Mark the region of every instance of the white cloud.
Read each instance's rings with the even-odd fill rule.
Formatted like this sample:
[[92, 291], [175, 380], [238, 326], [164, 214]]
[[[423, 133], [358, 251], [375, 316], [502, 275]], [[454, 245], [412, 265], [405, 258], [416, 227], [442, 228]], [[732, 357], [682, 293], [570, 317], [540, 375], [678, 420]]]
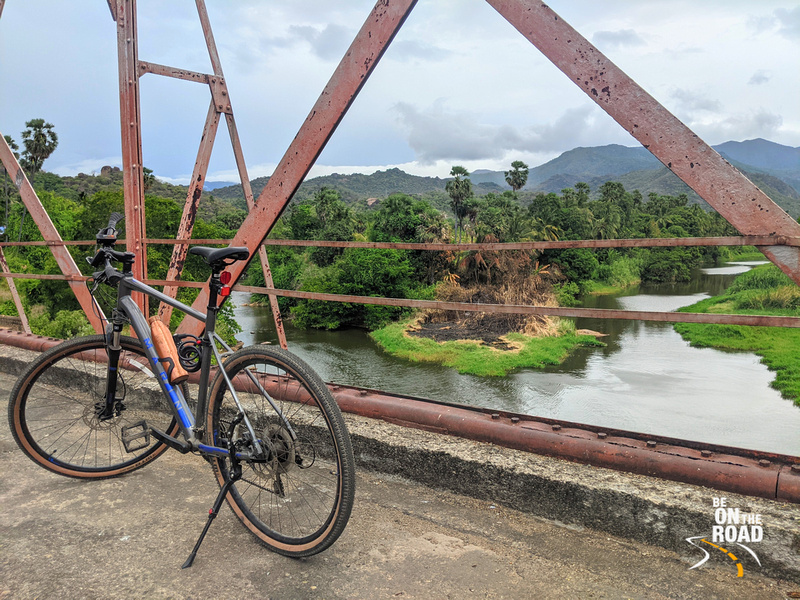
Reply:
[[84, 159], [78, 162], [69, 164], [63, 164], [53, 169], [57, 174], [63, 176], [75, 176], [81, 173], [92, 175], [100, 172], [101, 168], [105, 166], [118, 167], [122, 166], [122, 156], [108, 156], [110, 157]]
[[748, 85], [761, 85], [767, 83], [772, 79], [772, 75], [770, 71], [763, 69], [759, 69], [754, 73], [748, 81]]
[[792, 9], [777, 9], [774, 13], [776, 19], [778, 23], [778, 33], [787, 39], [796, 42], [800, 42], [800, 5]]
[[640, 36], [637, 32], [632, 29], [623, 29], [615, 31], [599, 31], [595, 33], [592, 39], [594, 44], [603, 49], [625, 47], [636, 47], [645, 46], [646, 42]]
[[777, 133], [783, 124], [783, 117], [764, 108], [760, 108], [751, 112], [739, 113], [720, 119], [690, 123], [695, 129], [708, 143], [715, 144], [730, 140], [745, 140], [755, 138], [775, 139]]
[[703, 93], [690, 91], [685, 89], [676, 88], [670, 93], [671, 97], [677, 101], [677, 108], [681, 111], [690, 115], [698, 111], [711, 112], [715, 113], [721, 111], [722, 105], [720, 101], [707, 98]]
[[355, 36], [356, 30], [335, 24], [329, 24], [322, 28], [307, 25], [301, 26], [290, 26], [289, 31], [290, 35], [307, 42], [316, 56], [327, 61], [339, 61], [347, 48]]

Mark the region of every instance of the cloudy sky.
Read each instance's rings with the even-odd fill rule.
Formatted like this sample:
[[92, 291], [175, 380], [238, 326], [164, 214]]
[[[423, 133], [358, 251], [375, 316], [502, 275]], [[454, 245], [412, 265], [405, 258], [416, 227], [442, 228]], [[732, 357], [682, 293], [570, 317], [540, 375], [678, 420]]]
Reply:
[[[310, 174], [370, 172], [396, 166], [414, 174], [446, 176], [453, 164], [505, 171], [514, 159], [536, 166], [574, 147], [618, 143], [630, 146], [638, 144], [483, 0], [420, 0]], [[800, 146], [800, 8], [793, 0], [702, 0], [552, 0], [549, 6], [710, 144], [761, 137], [789, 146]], [[44, 168], [63, 175], [98, 172], [103, 164], [121, 166], [115, 26], [105, 0], [6, 0], [0, 23], [0, 132], [19, 140], [27, 120], [41, 117], [54, 124], [61, 143]], [[375, 2], [367, 0], [206, 0], [251, 177], [270, 175]], [[163, 180], [185, 183], [191, 174], [210, 97], [205, 86], [148, 75], [141, 79], [144, 161]], [[139, 0], [140, 59], [201, 72], [212, 71], [192, 0]], [[226, 129], [220, 126], [208, 180], [236, 181], [237, 177]]]

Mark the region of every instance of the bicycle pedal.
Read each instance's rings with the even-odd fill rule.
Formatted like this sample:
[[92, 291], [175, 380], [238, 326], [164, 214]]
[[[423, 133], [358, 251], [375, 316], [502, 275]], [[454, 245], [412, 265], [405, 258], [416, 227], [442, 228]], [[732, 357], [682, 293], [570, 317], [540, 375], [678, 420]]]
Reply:
[[183, 454], [189, 453], [191, 450], [191, 446], [185, 442], [177, 439], [158, 429], [151, 426], [150, 431], [155, 438], [170, 447], [178, 451]]
[[150, 429], [147, 425], [145, 419], [129, 426], [121, 427], [121, 439], [126, 452], [131, 453], [144, 449], [150, 445]]

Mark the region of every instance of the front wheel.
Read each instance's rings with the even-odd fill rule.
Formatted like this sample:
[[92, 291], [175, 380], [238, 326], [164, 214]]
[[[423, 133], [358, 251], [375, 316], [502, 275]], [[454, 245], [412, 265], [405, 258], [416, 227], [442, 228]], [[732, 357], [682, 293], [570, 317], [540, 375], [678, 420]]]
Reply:
[[[341, 413], [325, 384], [307, 364], [287, 351], [262, 347], [249, 347], [236, 352], [225, 363], [225, 369], [264, 451], [258, 459], [242, 463], [243, 475], [232, 487], [226, 498], [234, 513], [263, 544], [281, 554], [294, 557], [310, 556], [328, 548], [340, 536], [348, 521], [354, 501], [355, 469], [351, 442]], [[231, 426], [239, 411], [222, 377], [219, 373], [212, 385], [207, 422], [215, 446], [229, 448], [233, 445], [239, 452], [252, 450], [251, 436], [243, 424]], [[218, 482], [222, 487], [229, 475], [229, 459], [213, 458], [212, 463]]]
[[123, 336], [117, 374], [117, 392], [113, 415], [102, 419], [100, 414], [105, 405], [105, 394], [108, 365], [105, 336], [96, 335], [66, 341], [43, 353], [22, 375], [13, 388], [8, 407], [10, 429], [19, 447], [39, 466], [59, 474], [79, 478], [94, 479], [121, 475], [143, 466], [163, 453], [168, 448], [153, 437], [138, 439], [136, 447], [128, 451], [123, 442], [123, 431], [143, 422], [175, 436], [178, 428], [139, 340]]

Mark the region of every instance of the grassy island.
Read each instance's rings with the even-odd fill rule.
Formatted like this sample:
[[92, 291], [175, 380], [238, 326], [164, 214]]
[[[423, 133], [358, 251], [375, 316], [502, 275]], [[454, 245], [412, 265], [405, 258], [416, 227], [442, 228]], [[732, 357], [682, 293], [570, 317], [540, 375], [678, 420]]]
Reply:
[[[776, 373], [772, 386], [800, 407], [800, 329], [727, 325], [677, 324], [674, 329], [694, 346], [753, 352], [762, 357], [762, 361], [768, 368]], [[800, 316], [800, 288], [774, 265], [763, 265], [740, 275], [723, 295], [706, 299], [680, 310], [686, 312]]]
[[514, 370], [522, 368], [540, 368], [550, 365], [558, 365], [578, 346], [602, 346], [593, 335], [581, 335], [568, 323], [562, 323], [560, 334], [546, 337], [512, 333], [497, 337], [493, 342], [480, 339], [456, 339], [442, 342], [423, 336], [413, 335], [417, 326], [417, 318], [408, 321], [394, 323], [371, 333], [372, 338], [387, 352], [395, 356], [415, 362], [428, 362], [440, 364], [457, 369], [461, 373], [483, 376], [503, 376]]

